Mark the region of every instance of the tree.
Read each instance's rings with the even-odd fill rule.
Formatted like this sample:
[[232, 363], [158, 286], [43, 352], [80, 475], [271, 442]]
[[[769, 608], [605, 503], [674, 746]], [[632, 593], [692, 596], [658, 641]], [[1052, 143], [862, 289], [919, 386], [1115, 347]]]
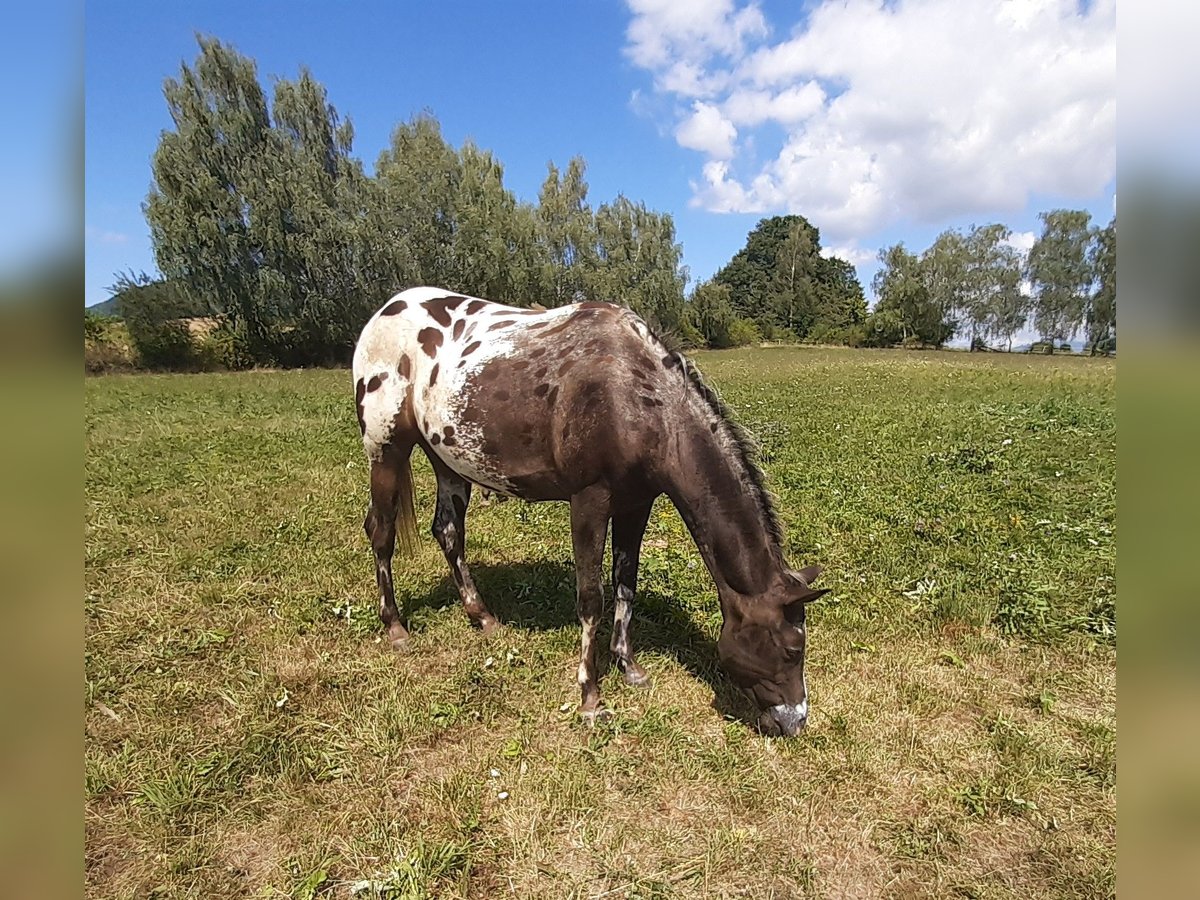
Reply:
[[254, 183], [258, 214], [253, 224], [261, 249], [262, 274], [278, 286], [282, 306], [274, 308], [273, 359], [291, 365], [328, 364], [348, 361], [361, 324], [372, 313], [377, 301], [375, 277], [357, 251], [370, 236], [360, 233], [366, 202], [365, 177], [359, 162], [350, 156], [354, 130], [350, 121], [341, 121], [326, 91], [304, 68], [296, 81], [278, 80], [272, 104], [273, 125], [270, 176]]
[[968, 285], [969, 281], [970, 251], [967, 240], [959, 230], [949, 229], [939, 234], [933, 243], [921, 256], [922, 277], [928, 291], [930, 300], [937, 308], [942, 321], [951, 329], [951, 336], [959, 331], [960, 317], [969, 314]]
[[859, 323], [865, 319], [867, 310], [864, 292], [853, 265], [838, 257], [822, 257], [817, 268], [816, 287], [818, 316], [814, 324], [814, 329], [823, 324], [829, 329], [844, 329]]
[[1000, 223], [973, 228], [965, 241], [967, 263], [962, 318], [969, 330], [969, 345], [973, 350], [986, 338], [1007, 340], [1011, 346], [1011, 337], [1024, 324], [1028, 306], [1027, 300], [1020, 290], [1021, 262], [1019, 253], [1009, 242], [1011, 230]]
[[571, 159], [564, 173], [552, 163], [548, 164], [548, 173], [540, 192], [536, 220], [539, 226], [538, 239], [545, 253], [541, 283], [541, 302], [548, 307], [555, 307], [587, 299], [588, 281], [596, 266], [596, 229], [594, 217], [587, 201], [588, 187], [583, 177], [587, 166], [580, 156]]
[[1040, 214], [1044, 229], [1030, 251], [1027, 263], [1027, 276], [1033, 288], [1034, 324], [1043, 340], [1055, 346], [1075, 336], [1084, 319], [1090, 286], [1094, 280], [1088, 250], [1093, 237], [1089, 213], [1085, 211], [1060, 209]]
[[462, 173], [459, 155], [442, 137], [440, 123], [427, 111], [396, 127], [392, 132], [390, 144], [378, 157], [370, 205], [377, 238], [388, 251], [382, 261], [390, 291], [421, 284], [457, 286], [450, 282], [453, 267], [454, 211]]
[[199, 38], [200, 53], [194, 67], [183, 65], [179, 79], [167, 79], [164, 89], [175, 130], [162, 133], [153, 160], [154, 180], [144, 208], [159, 270], [170, 281], [214, 312], [224, 313], [252, 359], [265, 363], [304, 364], [346, 360], [369, 300], [363, 296], [363, 272], [356, 259], [357, 226], [364, 213], [364, 177], [359, 163], [350, 157], [353, 130], [328, 102], [324, 88], [305, 70], [296, 81], [279, 80], [274, 95], [274, 123], [252, 61], [214, 39]]
[[931, 294], [920, 258], [910, 252], [900, 243], [879, 252], [880, 267], [873, 279], [873, 285], [878, 301], [872, 315], [868, 320], [868, 332], [882, 320], [890, 325], [898, 320], [902, 341], [912, 337], [924, 344], [939, 347], [954, 334], [954, 324], [945, 317], [941, 304]]
[[1097, 232], [1091, 250], [1091, 265], [1096, 281], [1096, 288], [1088, 303], [1087, 320], [1087, 336], [1089, 352], [1093, 355], [1115, 343], [1117, 298], [1116, 259], [1116, 221], [1115, 216], [1109, 225]]
[[731, 302], [731, 292], [728, 286], [709, 281], [696, 285], [688, 305], [693, 327], [699, 332], [707, 346], [713, 349], [722, 349], [742, 345], [756, 341], [760, 337], [757, 327], [750, 320], [738, 317]]
[[598, 299], [621, 303], [638, 313], [660, 332], [677, 333], [685, 330], [684, 290], [687, 278], [681, 259], [682, 248], [676, 241], [673, 221], [669, 215], [656, 213], [619, 195], [613, 203], [600, 205], [594, 217], [597, 238], [596, 265], [592, 273], [590, 293]]
[[269, 165], [270, 123], [266, 96], [258, 83], [254, 63], [214, 39], [200, 37], [200, 54], [194, 68], [183, 64], [179, 79], [167, 78], [163, 89], [175, 130], [162, 133], [152, 161], [153, 183], [144, 206], [158, 269], [215, 312], [224, 310], [243, 329], [251, 346], [264, 347], [268, 340], [259, 274], [261, 251], [252, 233], [250, 180]]
[[781, 332], [803, 338], [822, 324], [826, 329], [843, 327], [861, 320], [865, 313], [865, 300], [853, 268], [842, 261], [822, 258], [819, 231], [801, 215], [764, 218], [748, 235], [746, 244], [712, 280], [729, 288], [733, 307], [738, 316], [754, 320], [765, 333]]
[[503, 168], [490, 152], [481, 150], [469, 141], [459, 152], [459, 175], [451, 204], [449, 272], [444, 282], [466, 293], [507, 303], [520, 303], [521, 299], [516, 289], [520, 280], [513, 270], [519, 236], [516, 221], [517, 199], [503, 184]]
[[774, 265], [768, 283], [766, 301], [771, 323], [798, 336], [808, 334], [817, 313], [817, 300], [815, 286], [815, 275], [819, 260], [819, 236], [815, 227], [799, 217], [793, 217], [782, 240], [776, 247]]

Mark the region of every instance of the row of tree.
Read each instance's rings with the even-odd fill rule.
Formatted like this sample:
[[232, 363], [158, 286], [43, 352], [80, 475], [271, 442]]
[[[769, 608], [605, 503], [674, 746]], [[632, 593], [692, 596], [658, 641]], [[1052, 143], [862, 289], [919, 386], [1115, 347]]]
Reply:
[[[671, 218], [621, 196], [593, 210], [589, 204], [584, 161], [575, 157], [563, 170], [551, 164], [536, 204], [521, 202], [504, 185], [500, 161], [469, 142], [457, 150], [444, 140], [437, 119], [426, 113], [398, 126], [370, 176], [351, 154], [353, 130], [329, 102], [324, 88], [305, 70], [295, 81], [279, 80], [270, 104], [250, 60], [215, 39], [201, 38], [198, 60], [163, 88], [175, 129], [163, 133], [153, 158], [153, 184], [144, 207], [158, 268], [184, 307], [201, 307], [228, 323], [239, 344], [239, 353], [249, 362], [292, 365], [337, 363], [348, 359], [360, 327], [389, 293], [414, 284], [437, 284], [504, 302], [551, 307], [588, 298], [617, 299], [684, 344], [701, 340], [685, 308], [686, 275]], [[124, 306], [161, 300], [162, 292], [131, 291], [125, 281]]]
[[938, 346], [961, 334], [975, 347], [989, 340], [1011, 341], [1032, 313], [1037, 328], [1051, 340], [1073, 336], [1084, 322], [1095, 346], [1115, 329], [1115, 225], [1094, 230], [1085, 212], [1057, 211], [1043, 215], [1045, 230], [1025, 259], [1010, 245], [1010, 231], [1000, 224], [944, 233], [919, 256], [900, 245], [882, 250], [874, 287], [880, 301], [869, 315], [862, 288], [850, 263], [822, 255], [819, 230], [799, 214], [762, 219], [729, 263], [685, 297], [687, 278], [672, 218], [622, 196], [591, 208], [582, 158], [549, 168], [535, 203], [519, 201], [504, 185], [500, 161], [470, 142], [457, 149], [444, 140], [437, 119], [425, 113], [397, 126], [370, 175], [352, 154], [353, 128], [329, 102], [325, 89], [305, 70], [294, 80], [278, 80], [269, 101], [252, 61], [216, 39], [200, 38], [197, 60], [163, 85], [174, 129], [163, 132], [152, 161], [153, 183], [144, 206], [160, 278], [125, 275], [113, 287], [142, 360], [152, 367], [193, 364], [197, 334], [183, 320], [207, 317], [219, 324], [203, 350], [228, 365], [326, 365], [347, 361], [360, 328], [387, 295], [411, 285], [434, 284], [512, 304], [552, 307], [588, 299], [617, 301], [639, 313], [676, 346], [729, 347], [764, 339], [879, 345], [910, 343]]
[[1116, 219], [1103, 228], [1093, 227], [1087, 211], [1062, 209], [1041, 213], [1042, 231], [1025, 256], [1011, 243], [1011, 229], [999, 224], [978, 226], [965, 233], [958, 230], [945, 230], [924, 253], [916, 254], [898, 244], [880, 251], [880, 267], [872, 283], [879, 301], [865, 323], [869, 343], [888, 345], [905, 342], [939, 346], [958, 335], [968, 340], [971, 349], [985, 348], [990, 341], [1011, 347], [1014, 335], [1031, 325], [1049, 350], [1083, 333], [1092, 353], [1116, 347]]

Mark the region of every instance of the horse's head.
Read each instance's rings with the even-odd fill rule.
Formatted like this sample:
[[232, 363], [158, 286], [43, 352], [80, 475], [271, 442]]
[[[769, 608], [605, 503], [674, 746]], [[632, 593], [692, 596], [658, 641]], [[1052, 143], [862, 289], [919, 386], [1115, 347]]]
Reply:
[[751, 698], [761, 712], [757, 725], [764, 733], [788, 736], [796, 735], [807, 721], [808, 703], [804, 669], [806, 638], [806, 606], [829, 591], [812, 589], [809, 584], [820, 572], [820, 568], [812, 567], [785, 580], [776, 593], [740, 611], [741, 615], [727, 615], [717, 646], [719, 660], [732, 681]]

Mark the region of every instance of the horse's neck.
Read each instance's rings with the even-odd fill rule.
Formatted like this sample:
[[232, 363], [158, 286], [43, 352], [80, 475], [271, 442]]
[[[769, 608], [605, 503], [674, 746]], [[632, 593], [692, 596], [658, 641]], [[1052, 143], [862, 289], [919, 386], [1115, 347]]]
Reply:
[[765, 498], [750, 472], [748, 463], [723, 423], [699, 414], [696, 421], [686, 423], [679, 433], [670, 473], [668, 493], [692, 535], [718, 588], [723, 604], [733, 596], [752, 598], [762, 596], [781, 576], [784, 566]]

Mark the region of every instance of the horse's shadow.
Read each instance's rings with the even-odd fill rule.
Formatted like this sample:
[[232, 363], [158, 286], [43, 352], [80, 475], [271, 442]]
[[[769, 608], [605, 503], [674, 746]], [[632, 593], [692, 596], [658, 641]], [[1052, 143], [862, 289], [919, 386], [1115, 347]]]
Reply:
[[[683, 607], [663, 594], [639, 588], [633, 606], [631, 638], [635, 651], [655, 651], [675, 658], [689, 673], [707, 683], [714, 692], [713, 707], [723, 715], [753, 726], [757, 716], [748, 700], [731, 683], [718, 666], [716, 641], [690, 617]], [[471, 566], [471, 573], [485, 604], [506, 628], [547, 631], [580, 626], [575, 610], [575, 569], [569, 562], [542, 562]], [[611, 631], [612, 598], [606, 588], [606, 603], [597, 638], [599, 670], [602, 676], [612, 666], [608, 648]], [[457, 598], [457, 591], [448, 575], [438, 588], [423, 597], [410, 598], [407, 611], [440, 604], [449, 597]]]

